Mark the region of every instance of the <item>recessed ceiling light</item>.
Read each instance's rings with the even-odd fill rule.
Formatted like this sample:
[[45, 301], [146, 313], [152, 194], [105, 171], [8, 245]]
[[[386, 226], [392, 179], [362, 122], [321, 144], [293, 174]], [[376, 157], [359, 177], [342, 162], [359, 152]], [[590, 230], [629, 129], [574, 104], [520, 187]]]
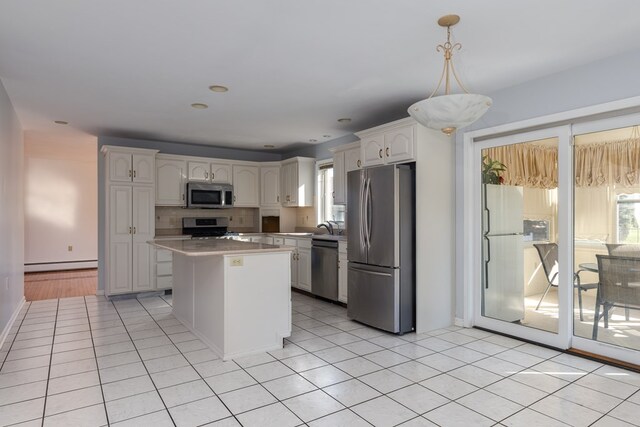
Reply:
[[265, 143], [264, 148], [270, 148], [268, 149], [275, 148], [275, 145], [270, 144], [266, 144]]
[[194, 103], [190, 105], [195, 109], [207, 109], [208, 107], [208, 105], [203, 103]]
[[209, 89], [214, 92], [227, 92], [229, 89], [227, 87], [220, 85], [211, 85], [213, 86], [209, 86]]
[[341, 118], [337, 120], [339, 123], [349, 123], [351, 122], [351, 118]]
[[309, 139], [309, 142], [314, 143], [318, 141], [315, 139]]
[[59, 120], [55, 120], [54, 123], [62, 125], [68, 125], [68, 122], [66, 121]]
[[323, 135], [323, 138], [329, 138], [332, 136], [330, 135], [327, 134]]

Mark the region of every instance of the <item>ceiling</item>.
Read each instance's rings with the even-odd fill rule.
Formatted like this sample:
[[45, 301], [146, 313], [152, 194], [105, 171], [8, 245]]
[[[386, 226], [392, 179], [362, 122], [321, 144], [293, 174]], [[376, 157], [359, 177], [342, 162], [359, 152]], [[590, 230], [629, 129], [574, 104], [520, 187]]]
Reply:
[[[462, 81], [472, 92], [487, 93], [628, 51], [640, 49], [640, 1], [618, 0], [614, 3], [600, 0], [493, 0], [487, 3], [474, 0], [429, 1], [425, 0], [246, 0], [242, 1], [190, 0], [2, 0], [0, 7], [0, 78], [26, 131], [51, 135], [109, 135], [263, 150], [266, 143], [281, 151], [296, 144], [320, 143], [406, 116], [407, 106], [431, 93], [441, 73], [442, 57], [434, 48], [445, 40], [445, 31], [435, 23], [441, 15], [459, 13], [461, 21], [453, 30], [453, 38], [464, 46], [453, 59]], [[228, 86], [227, 93], [214, 93], [207, 88], [215, 84]], [[195, 110], [191, 103], [208, 103], [209, 109]], [[54, 120], [68, 121], [69, 125], [55, 125]], [[337, 123], [343, 117], [351, 118], [351, 123]]]

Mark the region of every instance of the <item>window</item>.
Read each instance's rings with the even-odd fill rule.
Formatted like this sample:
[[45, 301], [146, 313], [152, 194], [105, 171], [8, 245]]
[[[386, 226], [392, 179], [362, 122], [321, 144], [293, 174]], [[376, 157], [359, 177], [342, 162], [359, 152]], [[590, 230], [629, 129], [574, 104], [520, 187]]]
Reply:
[[329, 221], [334, 221], [339, 223], [343, 223], [345, 218], [345, 210], [343, 205], [333, 205], [333, 164], [331, 163], [320, 164], [318, 168], [317, 184], [318, 192], [318, 223]]
[[618, 195], [616, 204], [617, 210], [617, 243], [623, 243], [627, 244], [632, 243], [640, 243], [640, 229], [639, 225], [640, 211], [640, 193], [635, 193], [631, 194], [624, 194]]

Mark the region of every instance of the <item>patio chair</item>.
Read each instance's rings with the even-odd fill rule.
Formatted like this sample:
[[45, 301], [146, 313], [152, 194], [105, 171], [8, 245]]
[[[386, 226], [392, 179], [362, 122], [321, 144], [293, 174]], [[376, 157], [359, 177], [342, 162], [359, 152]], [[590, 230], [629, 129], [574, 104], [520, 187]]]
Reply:
[[[600, 255], [596, 255], [598, 264], [599, 284], [596, 302], [592, 337], [593, 341], [597, 339], [598, 325], [601, 318], [604, 318], [604, 327], [608, 329], [609, 311], [614, 307], [618, 307], [625, 308], [625, 311], [632, 309], [640, 310], [640, 258], [636, 257], [627, 257]], [[599, 311], [602, 306], [602, 313]]]
[[[606, 245], [608, 252], [609, 256], [633, 257], [637, 258], [640, 257], [640, 245], [634, 244], [611, 244], [607, 243]], [[629, 310], [627, 307], [625, 310], [625, 318], [627, 322], [629, 319]]]
[[[550, 288], [558, 286], [558, 248], [556, 243], [533, 244], [539, 255], [545, 274], [548, 284], [536, 308], [537, 311], [546, 296]], [[596, 289], [598, 285], [597, 283], [582, 284], [579, 274], [584, 270], [581, 269], [574, 273], [574, 288], [578, 289], [578, 295], [580, 320], [583, 321], [582, 297], [581, 292], [591, 289]]]

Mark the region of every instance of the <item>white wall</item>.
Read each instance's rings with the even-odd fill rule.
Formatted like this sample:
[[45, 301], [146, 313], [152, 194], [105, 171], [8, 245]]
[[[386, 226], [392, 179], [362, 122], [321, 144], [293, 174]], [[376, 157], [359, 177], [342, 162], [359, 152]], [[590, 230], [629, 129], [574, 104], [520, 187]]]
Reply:
[[604, 103], [633, 97], [640, 96], [640, 87], [637, 72], [640, 67], [640, 51], [633, 51], [564, 71], [496, 92], [488, 94], [493, 100], [493, 106], [480, 121], [458, 133], [456, 137], [456, 228], [458, 232], [456, 243], [456, 265], [460, 273], [456, 278], [456, 318], [462, 318], [464, 309], [464, 284], [462, 272], [465, 246], [468, 242], [464, 242], [462, 232], [464, 226], [463, 221], [464, 202], [463, 169], [465, 160], [463, 153], [463, 134], [468, 131], [487, 128]]
[[95, 266], [97, 261], [97, 138], [91, 137], [52, 138], [27, 132], [24, 139], [25, 175], [25, 271], [42, 270], [51, 270]]
[[24, 275], [23, 271], [24, 249], [23, 210], [23, 149], [22, 130], [16, 114], [3, 86], [0, 81], [0, 335], [0, 345], [6, 336], [8, 324], [24, 300]]

